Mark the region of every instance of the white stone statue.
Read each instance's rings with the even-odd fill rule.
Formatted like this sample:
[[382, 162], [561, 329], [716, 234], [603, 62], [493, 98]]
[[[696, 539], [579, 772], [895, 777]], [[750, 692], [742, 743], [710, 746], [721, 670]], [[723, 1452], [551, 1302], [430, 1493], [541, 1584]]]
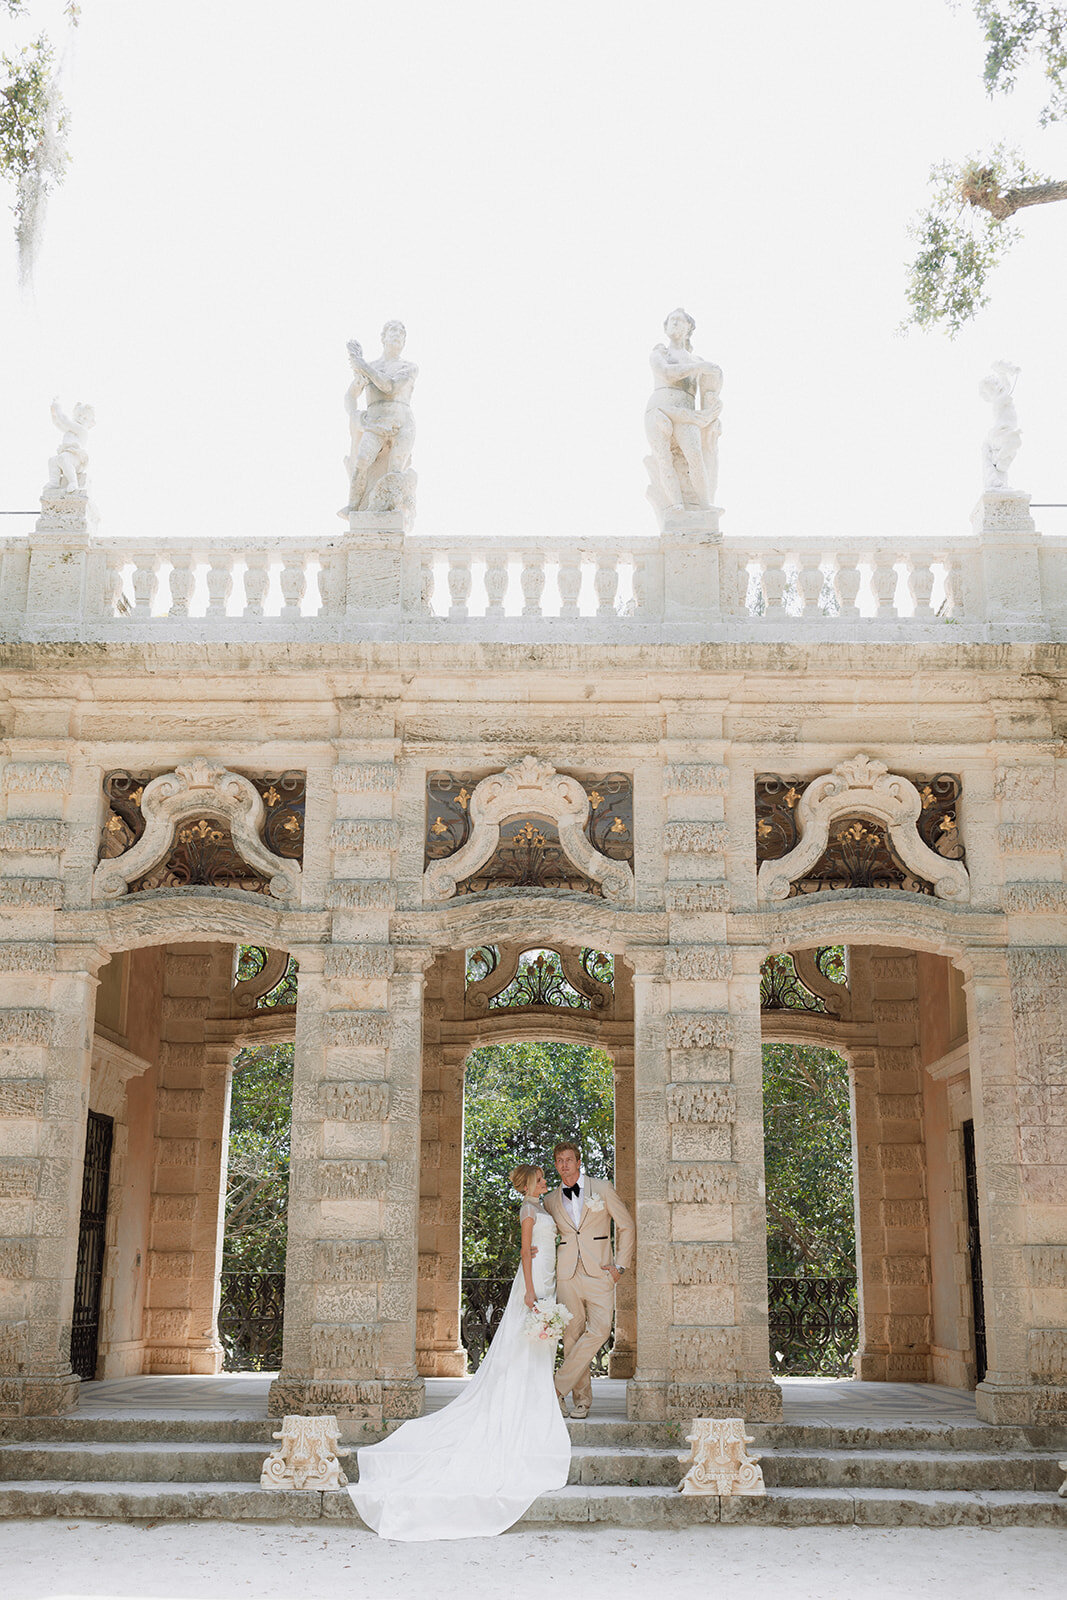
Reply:
[[[410, 467], [415, 435], [415, 422], [410, 403], [419, 368], [402, 357], [407, 333], [401, 321], [388, 321], [382, 329], [382, 354], [375, 363], [367, 360], [358, 341], [348, 340], [347, 349], [354, 377], [344, 399], [351, 429], [351, 448], [345, 463], [349, 476], [349, 504], [339, 513], [342, 517], [392, 512], [413, 512], [416, 475]], [[361, 409], [359, 402], [366, 391], [367, 405]]]
[[679, 1485], [680, 1493], [688, 1495], [765, 1495], [765, 1487], [758, 1457], [749, 1456], [746, 1447], [755, 1440], [746, 1433], [743, 1418], [694, 1418], [691, 1432], [686, 1437], [691, 1446], [690, 1452], [677, 1458], [689, 1469]]
[[349, 1455], [350, 1451], [338, 1447], [339, 1431], [336, 1417], [332, 1415], [285, 1415], [281, 1431], [271, 1434], [280, 1444], [264, 1461], [260, 1479], [261, 1487], [300, 1490], [342, 1489], [348, 1481], [340, 1465], [340, 1457]]
[[713, 508], [717, 484], [717, 451], [720, 432], [722, 369], [694, 355], [691, 340], [696, 321], [681, 307], [667, 316], [664, 326], [668, 342], [655, 345], [650, 360], [656, 385], [646, 408], [645, 427], [652, 454], [646, 461], [651, 481], [649, 496], [661, 515]]
[[1020, 368], [1002, 360], [993, 363], [990, 373], [979, 383], [978, 390], [980, 397], [993, 406], [993, 424], [981, 446], [984, 489], [1009, 489], [1007, 475], [1023, 441], [1013, 397]]
[[71, 416], [67, 416], [56, 397], [51, 404], [51, 418], [63, 434], [57, 453], [49, 461], [49, 477], [44, 493], [72, 494], [86, 492], [88, 461], [88, 434], [95, 422], [94, 410], [90, 405], [79, 403], [75, 405]]

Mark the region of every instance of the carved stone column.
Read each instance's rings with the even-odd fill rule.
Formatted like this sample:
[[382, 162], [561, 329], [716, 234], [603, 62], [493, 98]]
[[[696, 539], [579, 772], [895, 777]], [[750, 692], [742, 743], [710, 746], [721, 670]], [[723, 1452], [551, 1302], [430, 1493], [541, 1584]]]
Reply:
[[1062, 1424], [1067, 1414], [1067, 1144], [1065, 1109], [1067, 1014], [1067, 948], [1046, 946], [967, 952], [961, 964], [966, 972], [988, 1365], [976, 1395], [980, 1418], [997, 1423]]
[[[632, 972], [622, 956], [615, 959], [615, 1006], [613, 1023], [605, 1026], [602, 1038], [603, 1045], [611, 1054], [614, 1066], [615, 1124], [615, 1185], [622, 1199], [632, 1210], [635, 1203], [635, 1111], [633, 1021], [634, 1012]], [[610, 1377], [628, 1379], [634, 1376], [637, 1354], [637, 1299], [635, 1277], [633, 1271], [623, 1276], [616, 1290], [616, 1308], [614, 1337], [608, 1359]]]
[[424, 1007], [420, 1197], [419, 1202], [419, 1258], [417, 1364], [421, 1376], [463, 1376], [466, 1371], [466, 1357], [460, 1334], [460, 1284], [462, 1251], [463, 1111], [465, 1045], [442, 1042], [442, 1021], [450, 999], [462, 1008], [464, 952], [460, 951], [439, 957], [428, 970]]
[[163, 962], [163, 990], [156, 1115], [156, 1137], [145, 1327], [145, 1371], [153, 1373], [216, 1373], [222, 1370], [224, 1354], [217, 1327], [225, 1197], [228, 1074], [232, 1049], [207, 1042], [205, 1020], [215, 1001], [228, 991], [231, 978], [232, 946], [213, 943], [167, 947]]
[[931, 1379], [931, 1326], [929, 1213], [920, 1057], [917, 962], [913, 952], [852, 946], [849, 956], [853, 1022], [872, 1022], [874, 1043], [851, 1051], [853, 1087], [853, 1149], [857, 1207], [857, 1267], [860, 1340], [855, 1362], [856, 1377], [873, 1381], [926, 1382]]

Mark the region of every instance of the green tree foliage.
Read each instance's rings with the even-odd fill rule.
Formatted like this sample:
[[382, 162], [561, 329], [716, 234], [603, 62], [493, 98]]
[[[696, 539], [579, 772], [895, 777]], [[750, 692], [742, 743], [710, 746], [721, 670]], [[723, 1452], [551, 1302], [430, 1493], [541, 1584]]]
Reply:
[[[931, 169], [931, 201], [908, 230], [918, 249], [908, 269], [906, 296], [909, 309], [904, 326], [941, 327], [953, 338], [989, 301], [989, 276], [1022, 233], [1009, 220], [1024, 208], [1067, 199], [1067, 181], [1054, 181], [1030, 169], [1020, 152], [1002, 145], [961, 162], [942, 162]], [[986, 35], [987, 51], [983, 77], [990, 94], [1012, 91], [1022, 68], [1031, 60], [1041, 66], [1052, 92], [1039, 118], [1043, 126], [1067, 114], [1067, 8], [1040, 4], [1035, 0], [973, 0], [975, 14]]]
[[235, 1059], [232, 1081], [223, 1263], [223, 1271], [284, 1271], [287, 1230], [293, 1061], [292, 1044], [244, 1048]]
[[473, 1052], [467, 1061], [464, 1110], [463, 1271], [467, 1276], [510, 1277], [518, 1265], [517, 1195], [511, 1191], [508, 1178], [513, 1167], [528, 1162], [542, 1165], [551, 1184], [556, 1181], [552, 1161], [552, 1147], [561, 1140], [574, 1140], [582, 1149], [584, 1167], [591, 1177], [612, 1177], [614, 1168], [614, 1086], [611, 1060], [604, 1053], [573, 1044], [537, 1042], [485, 1047]]
[[781, 1044], [763, 1046], [765, 1150], [769, 1276], [845, 1276], [855, 1273], [855, 1234], [848, 1070], [842, 1057], [827, 1049]]
[[[0, 54], [0, 174], [15, 190], [14, 211], [20, 278], [25, 283], [30, 279], [43, 228], [48, 195], [64, 180], [68, 162], [66, 139], [69, 117], [59, 89], [54, 43], [44, 31], [13, 54]], [[10, 17], [26, 15], [26, 0], [0, 0]], [[77, 27], [81, 7], [72, 1], [64, 8], [71, 25]]]

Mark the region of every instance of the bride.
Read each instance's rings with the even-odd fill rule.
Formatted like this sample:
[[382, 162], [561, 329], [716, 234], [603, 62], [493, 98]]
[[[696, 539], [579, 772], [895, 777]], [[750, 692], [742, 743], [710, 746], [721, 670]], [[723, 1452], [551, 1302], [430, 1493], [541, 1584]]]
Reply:
[[521, 1260], [503, 1317], [478, 1370], [457, 1398], [440, 1411], [408, 1422], [377, 1444], [357, 1450], [359, 1481], [347, 1489], [362, 1520], [382, 1537], [408, 1541], [496, 1535], [512, 1525], [540, 1494], [566, 1485], [570, 1463], [570, 1440], [553, 1385], [556, 1338], [531, 1338], [526, 1331], [526, 1315], [539, 1303], [555, 1299], [555, 1223], [540, 1203], [548, 1187], [541, 1166], [522, 1165], [511, 1174], [511, 1185], [524, 1196], [521, 1208]]

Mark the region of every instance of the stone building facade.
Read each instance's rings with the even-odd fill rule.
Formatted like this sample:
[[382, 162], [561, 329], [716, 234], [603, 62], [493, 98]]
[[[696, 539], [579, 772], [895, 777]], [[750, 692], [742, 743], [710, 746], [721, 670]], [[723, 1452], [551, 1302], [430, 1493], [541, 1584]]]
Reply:
[[[97, 1374], [215, 1372], [229, 1065], [242, 1042], [295, 1038], [284, 1360], [270, 1399], [274, 1412], [328, 1410], [374, 1429], [420, 1410], [424, 1377], [461, 1370], [458, 1318], [463, 1060], [476, 1043], [531, 1035], [597, 1042], [615, 1063], [619, 1188], [638, 1219], [637, 1267], [621, 1295], [613, 1361], [634, 1418], [779, 1414], [768, 1357], [761, 1042], [780, 1038], [832, 1045], [847, 1055], [853, 1086], [863, 1378], [974, 1384], [977, 1355], [965, 1146], [972, 1140], [984, 1293], [982, 1418], [1036, 1423], [1067, 1410], [1067, 1063], [1065, 546], [986, 498], [974, 534], [925, 553], [856, 544], [827, 552], [734, 545], [713, 531], [674, 530], [640, 549], [433, 545], [384, 517], [319, 548], [122, 545], [73, 524], [5, 543], [0, 572], [0, 1411], [50, 1415], [78, 1404], [70, 1347], [89, 1114], [112, 1124]], [[610, 1003], [494, 1014], [465, 981], [465, 952], [490, 945], [507, 961], [549, 947], [574, 971], [585, 948], [615, 957]], [[258, 1013], [232, 976], [240, 942], [291, 955], [300, 967], [296, 1013]], [[802, 1014], [761, 1005], [761, 967], [782, 951], [823, 1007]], [[849, 982], [829, 985], [813, 952], [846, 945]], [[512, 580], [525, 602], [520, 616], [502, 604]]]

